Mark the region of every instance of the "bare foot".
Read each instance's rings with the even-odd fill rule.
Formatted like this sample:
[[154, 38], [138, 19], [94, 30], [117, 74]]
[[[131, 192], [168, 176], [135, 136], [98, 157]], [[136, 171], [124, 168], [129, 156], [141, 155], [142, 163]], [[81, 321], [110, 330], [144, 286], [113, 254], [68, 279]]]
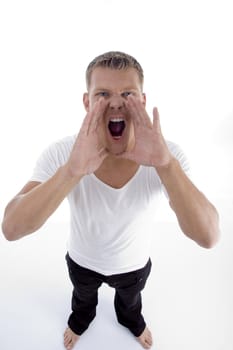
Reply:
[[138, 340], [143, 347], [143, 348], [147, 349], [151, 349], [150, 348], [152, 345], [153, 344], [152, 335], [149, 329], [146, 327], [145, 329], [139, 337], [137, 337]]
[[67, 350], [69, 350], [73, 349], [74, 346], [80, 337], [80, 336], [76, 334], [69, 328], [67, 328], [64, 334], [64, 345]]

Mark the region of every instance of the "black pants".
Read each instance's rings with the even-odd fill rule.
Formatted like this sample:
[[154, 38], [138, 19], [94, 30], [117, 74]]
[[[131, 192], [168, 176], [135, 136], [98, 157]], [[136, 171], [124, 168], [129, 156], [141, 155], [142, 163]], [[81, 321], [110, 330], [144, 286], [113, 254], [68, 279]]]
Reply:
[[145, 328], [146, 324], [141, 313], [142, 307], [141, 296], [141, 292], [145, 286], [146, 282], [151, 270], [151, 262], [150, 258], [144, 268], [130, 272], [106, 276], [83, 267], [75, 263], [67, 253], [66, 257], [70, 278], [74, 288], [72, 298], [72, 312], [68, 320], [68, 324], [72, 331], [79, 335], [80, 335], [86, 330], [96, 314], [96, 307], [98, 303], [98, 289], [103, 282], [116, 289], [115, 292], [114, 304], [117, 317], [119, 323], [127, 328], [137, 337], [142, 333]]

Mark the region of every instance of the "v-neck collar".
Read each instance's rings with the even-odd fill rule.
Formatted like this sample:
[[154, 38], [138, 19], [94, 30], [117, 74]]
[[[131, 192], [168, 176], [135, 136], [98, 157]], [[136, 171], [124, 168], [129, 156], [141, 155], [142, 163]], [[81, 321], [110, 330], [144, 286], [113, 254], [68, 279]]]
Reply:
[[140, 164], [139, 166], [135, 173], [122, 187], [116, 188], [109, 185], [100, 179], [93, 173], [90, 174], [90, 175], [95, 181], [99, 183], [104, 187], [113, 191], [122, 191], [127, 187], [129, 186], [131, 182], [133, 182], [140, 172], [142, 168], [142, 167]]

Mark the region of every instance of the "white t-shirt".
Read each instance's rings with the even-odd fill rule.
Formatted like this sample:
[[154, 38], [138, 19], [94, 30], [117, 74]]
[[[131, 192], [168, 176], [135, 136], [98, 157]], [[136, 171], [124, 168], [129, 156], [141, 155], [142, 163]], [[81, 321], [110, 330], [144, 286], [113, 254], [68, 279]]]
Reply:
[[[164, 189], [156, 170], [152, 167], [140, 166], [135, 175], [121, 189], [116, 189], [104, 183], [93, 174], [84, 176], [67, 196], [70, 206], [71, 217], [70, 232], [68, 243], [68, 252], [70, 256], [77, 264], [105, 275], [110, 275], [132, 271], [143, 267], [148, 261], [150, 254], [150, 235], [151, 205], [155, 214]], [[76, 138], [75, 134], [65, 138], [53, 144], [45, 150], [37, 161], [31, 181], [43, 182], [48, 180], [68, 159]], [[171, 142], [167, 142], [169, 148], [172, 153], [179, 161], [184, 171], [188, 172], [188, 163], [186, 157], [178, 146]]]

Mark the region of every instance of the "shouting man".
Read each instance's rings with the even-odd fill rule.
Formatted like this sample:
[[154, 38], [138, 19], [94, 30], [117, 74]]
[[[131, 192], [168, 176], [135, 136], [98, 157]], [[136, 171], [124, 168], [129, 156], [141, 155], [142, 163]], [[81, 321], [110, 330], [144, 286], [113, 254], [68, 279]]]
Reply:
[[114, 305], [119, 323], [128, 328], [145, 349], [152, 347], [152, 336], [141, 313], [142, 307], [141, 292], [145, 285], [151, 269], [149, 235], [143, 229], [148, 223], [147, 209], [152, 201], [155, 212], [163, 191], [169, 199], [170, 206], [175, 213], [181, 229], [187, 236], [203, 247], [210, 248], [217, 242], [219, 235], [218, 215], [215, 208], [187, 177], [187, 161], [181, 149], [175, 144], [165, 140], [161, 131], [158, 109], [153, 108], [153, 123], [146, 110], [146, 97], [143, 91], [143, 69], [134, 57], [121, 52], [108, 52], [95, 58], [88, 66], [86, 72], [87, 92], [82, 96], [86, 114], [78, 135], [67, 137], [53, 144], [44, 151], [38, 161], [31, 179], [11, 201], [6, 208], [2, 226], [5, 237], [9, 240], [17, 240], [38, 230], [67, 196], [71, 213], [71, 227], [66, 258], [70, 277], [73, 285], [72, 310], [64, 336], [64, 345], [67, 350], [72, 349], [77, 341], [95, 317], [98, 300], [98, 289], [104, 282], [115, 289]]

